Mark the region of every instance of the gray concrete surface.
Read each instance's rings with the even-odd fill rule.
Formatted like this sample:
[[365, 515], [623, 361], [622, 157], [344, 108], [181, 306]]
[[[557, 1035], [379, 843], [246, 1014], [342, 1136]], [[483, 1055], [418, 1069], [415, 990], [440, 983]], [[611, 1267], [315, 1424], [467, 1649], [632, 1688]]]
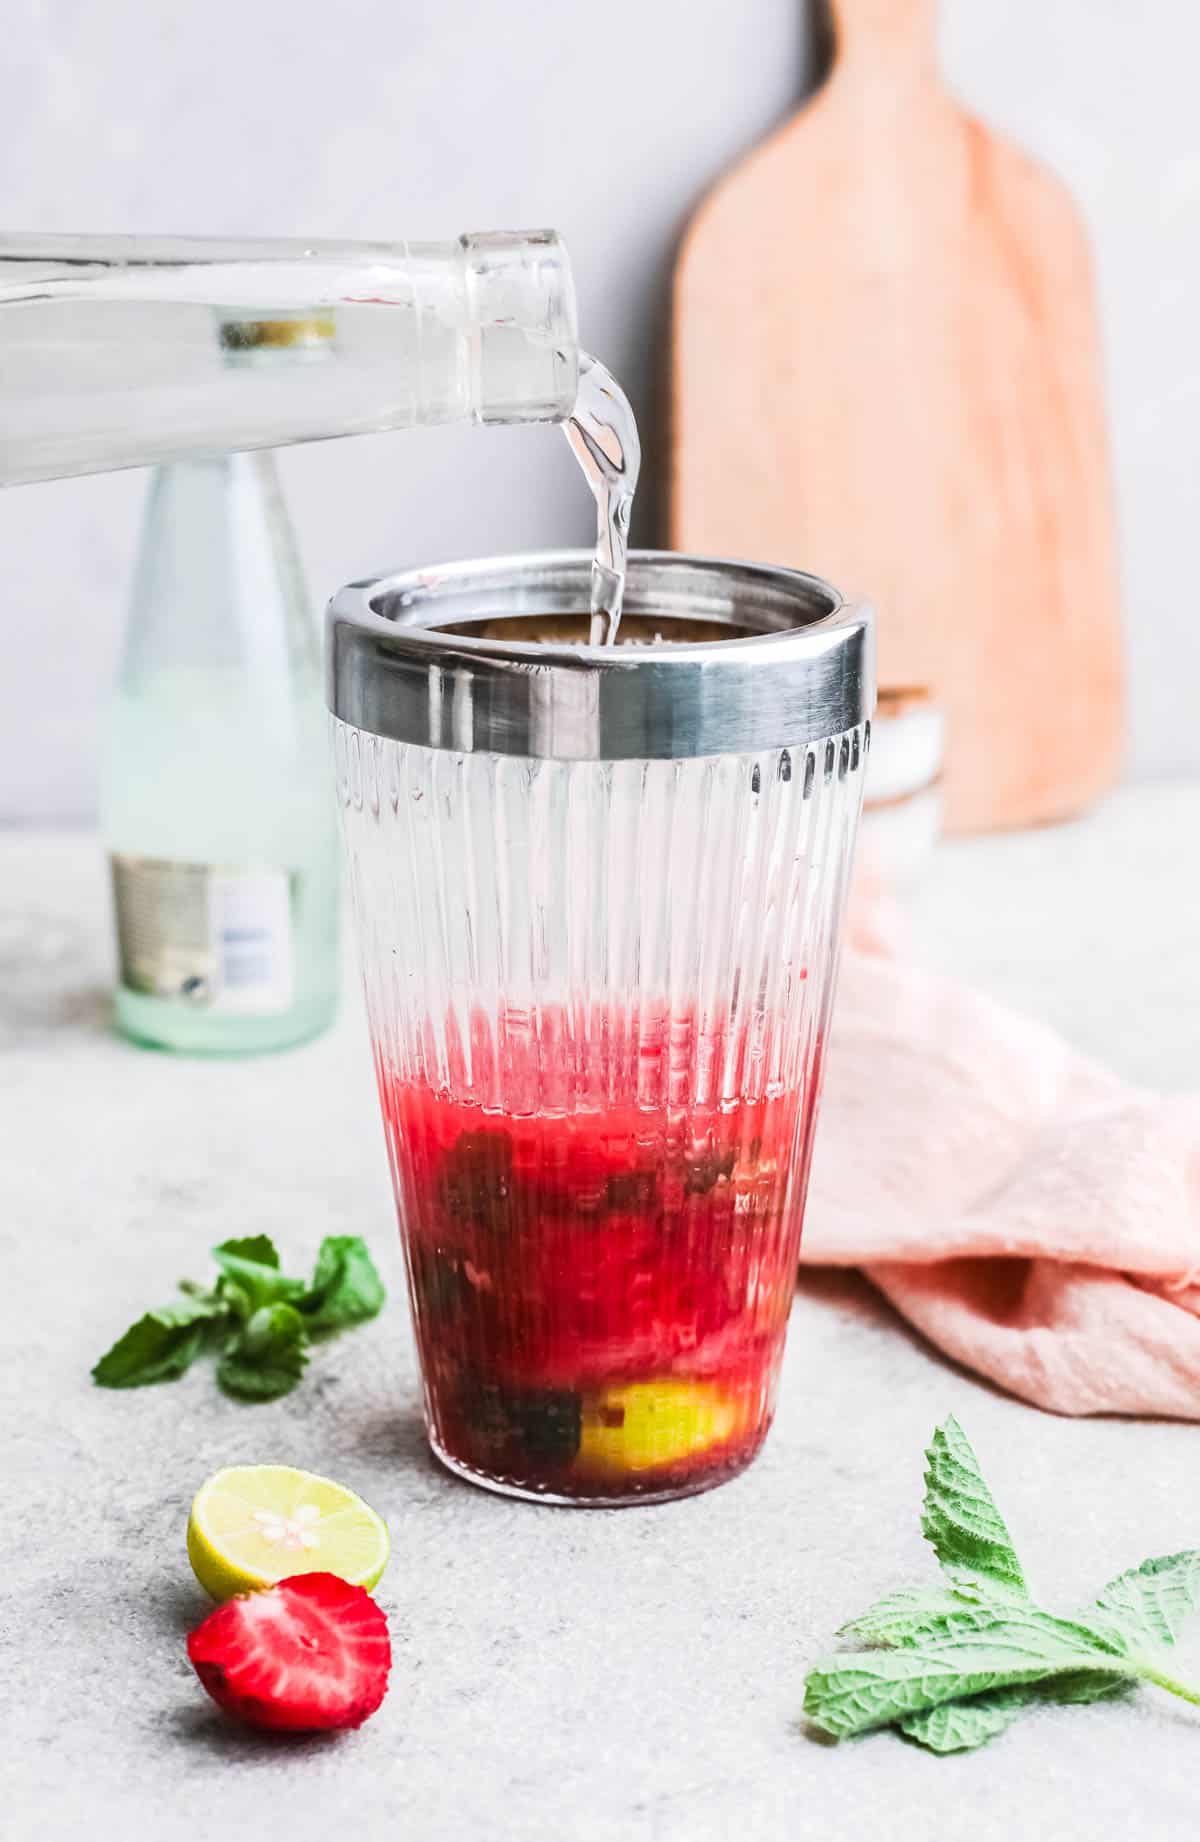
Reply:
[[[833, 1748], [809, 1736], [800, 1717], [804, 1672], [843, 1619], [928, 1567], [917, 1529], [922, 1446], [936, 1421], [953, 1409], [975, 1441], [1039, 1585], [1066, 1601], [1141, 1557], [1200, 1542], [1200, 1428], [1054, 1419], [1008, 1400], [939, 1361], [855, 1279], [807, 1279], [797, 1300], [778, 1423], [758, 1464], [737, 1483], [681, 1505], [600, 1514], [539, 1509], [493, 1499], [442, 1475], [425, 1455], [379, 1129], [356, 994], [326, 1040], [278, 1059], [227, 1064], [171, 1061], [123, 1045], [106, 1031], [107, 907], [97, 847], [82, 837], [0, 835], [0, 1240], [6, 1284], [0, 1378], [0, 1830], [7, 1842], [107, 1839], [410, 1842], [1029, 1842], [1172, 1842], [1193, 1830], [1200, 1716], [1147, 1692], [1131, 1705], [1038, 1713], [981, 1754], [939, 1762], [887, 1735]], [[1134, 1072], [1175, 1087], [1196, 1084], [1199, 898], [1194, 865], [1200, 790], [1142, 789], [1079, 828], [945, 850], [917, 903], [925, 952], [1041, 1009]], [[228, 1726], [202, 1695], [183, 1654], [184, 1633], [205, 1609], [183, 1554], [186, 1507], [197, 1484], [221, 1463], [292, 1460], [350, 1481], [390, 1519], [395, 1557], [380, 1589], [396, 1638], [392, 1689], [379, 1715], [355, 1736], [280, 1744]], [[245, 1409], [220, 1397], [202, 1371], [174, 1386], [116, 1395], [92, 1388], [87, 1366], [138, 1309], [168, 1295], [220, 1236], [264, 1229], [299, 1263], [329, 1231], [366, 1232], [394, 1291], [380, 1321], [318, 1354], [302, 1392], [279, 1404]], [[1180, 1665], [1200, 1680], [1200, 1641]]]

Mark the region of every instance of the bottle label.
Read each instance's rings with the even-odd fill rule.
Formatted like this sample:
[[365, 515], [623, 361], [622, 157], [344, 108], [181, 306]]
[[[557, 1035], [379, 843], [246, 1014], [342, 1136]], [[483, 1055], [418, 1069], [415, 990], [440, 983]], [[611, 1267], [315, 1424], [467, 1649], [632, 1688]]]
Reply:
[[250, 1015], [284, 1012], [293, 1000], [292, 920], [295, 874], [280, 869], [221, 867], [114, 853], [111, 861], [121, 983], [132, 992], [180, 1001], [211, 1013]]

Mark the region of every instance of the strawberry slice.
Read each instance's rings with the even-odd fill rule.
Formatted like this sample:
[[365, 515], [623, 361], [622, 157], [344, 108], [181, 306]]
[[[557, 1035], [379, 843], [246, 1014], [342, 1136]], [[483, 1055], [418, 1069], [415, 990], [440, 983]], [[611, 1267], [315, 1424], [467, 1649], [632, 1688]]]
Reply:
[[378, 1708], [386, 1692], [392, 1654], [385, 1614], [366, 1591], [326, 1572], [291, 1576], [268, 1590], [233, 1598], [213, 1612], [188, 1638], [188, 1655], [205, 1689], [223, 1709], [260, 1728], [301, 1732], [357, 1727]]

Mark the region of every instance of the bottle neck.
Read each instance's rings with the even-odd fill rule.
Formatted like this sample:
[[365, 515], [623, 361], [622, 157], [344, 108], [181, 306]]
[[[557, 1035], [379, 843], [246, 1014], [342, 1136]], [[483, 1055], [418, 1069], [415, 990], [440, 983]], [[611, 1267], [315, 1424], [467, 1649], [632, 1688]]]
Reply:
[[248, 680], [266, 702], [288, 694], [287, 686], [315, 686], [319, 677], [319, 637], [271, 453], [178, 456], [154, 470], [148, 493], [133, 584], [122, 677], [144, 684], [165, 674], [178, 682], [187, 674]]

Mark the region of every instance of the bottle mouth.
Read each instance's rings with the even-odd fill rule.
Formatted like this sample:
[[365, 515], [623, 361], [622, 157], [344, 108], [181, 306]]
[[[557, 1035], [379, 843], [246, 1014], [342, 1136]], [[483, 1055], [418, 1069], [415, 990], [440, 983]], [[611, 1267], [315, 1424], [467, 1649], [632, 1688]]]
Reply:
[[676, 759], [756, 752], [839, 735], [867, 720], [874, 705], [872, 617], [820, 578], [797, 570], [662, 552], [631, 552], [619, 640], [612, 648], [587, 644], [592, 552], [575, 550], [451, 564], [363, 581], [341, 590], [328, 608], [328, 704], [339, 719], [374, 735], [427, 747], [548, 759]]

